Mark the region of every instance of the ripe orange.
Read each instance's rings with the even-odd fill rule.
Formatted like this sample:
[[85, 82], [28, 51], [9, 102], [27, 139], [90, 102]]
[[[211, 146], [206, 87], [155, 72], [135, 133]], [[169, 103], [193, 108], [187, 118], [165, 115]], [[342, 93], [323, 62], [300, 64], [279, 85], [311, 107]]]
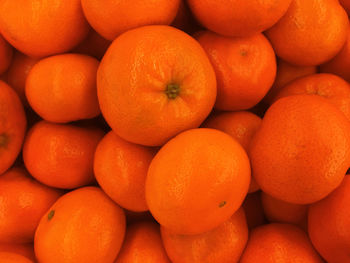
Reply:
[[0, 75], [4, 73], [8, 68], [10, 65], [12, 60], [13, 52], [11, 45], [8, 44], [1, 34], [0, 35]]
[[251, 193], [247, 195], [244, 201], [242, 206], [245, 212], [247, 220], [247, 224], [249, 229], [252, 229], [258, 226], [262, 225], [266, 223], [266, 221], [263, 209], [260, 195], [260, 191], [256, 191], [258, 192]]
[[195, 235], [189, 235], [187, 236], [175, 234], [163, 227], [161, 227], [161, 233], [165, 248], [172, 263], [233, 263], [238, 262], [248, 240], [248, 229], [244, 211], [241, 207], [237, 212], [232, 215], [230, 219], [220, 225], [216, 228], [206, 233]]
[[198, 127], [204, 120], [210, 112], [214, 104], [216, 95], [216, 86], [215, 73], [204, 51], [195, 40], [180, 30], [167, 26], [146, 26], [126, 32], [116, 39], [108, 49], [100, 65], [97, 78], [98, 96], [102, 113], [111, 128], [122, 138], [131, 142], [151, 146], [161, 145], [177, 134], [185, 130]]
[[271, 87], [274, 81], [276, 73], [276, 61], [274, 52], [269, 42], [263, 34], [256, 34], [252, 36], [241, 38], [226, 37], [218, 35], [209, 31], [203, 31], [195, 36], [206, 52], [214, 68], [217, 78], [217, 96], [215, 108], [222, 110], [233, 111], [248, 109], [256, 105], [266, 94]]
[[307, 66], [311, 66], [318, 65], [327, 61], [334, 57], [341, 49], [346, 41], [349, 24], [349, 20], [347, 14], [338, 1], [330, 0], [293, 0], [287, 12], [273, 27], [266, 31], [266, 35], [270, 40], [275, 51], [278, 56], [292, 64]]
[[149, 168], [146, 183], [146, 200], [150, 211], [156, 220], [164, 227], [177, 234], [199, 234], [213, 229], [230, 218], [233, 213], [240, 207], [247, 193], [250, 181], [250, 169], [249, 160], [242, 146], [230, 136], [218, 130], [201, 128], [189, 130], [178, 135], [163, 146], [153, 159]]
[[39, 57], [43, 57], [68, 51], [83, 40], [88, 33], [89, 27], [87, 22], [84, 17], [81, 6], [80, 0], [53, 0], [49, 1], [43, 0], [2, 0], [0, 3], [0, 30], [6, 40], [20, 51], [30, 56]]
[[63, 195], [48, 211], [42, 218], [36, 231], [34, 243], [35, 253], [39, 262], [52, 263], [74, 263], [79, 262], [90, 263], [113, 263], [120, 249], [124, 239], [125, 229], [125, 216], [124, 211], [105, 195], [103, 191], [96, 187], [84, 187]]
[[349, 15], [350, 13], [350, 1], [348, 0], [339, 0], [340, 3], [344, 8], [347, 12]]
[[65, 125], [50, 123], [45, 121], [41, 121], [34, 125], [28, 132], [23, 148], [23, 159], [26, 167], [32, 176], [39, 181], [47, 185], [58, 188], [71, 189], [90, 184], [94, 182], [93, 169], [93, 163], [94, 153], [98, 143], [103, 138], [103, 133], [100, 129], [94, 128], [88, 128], [71, 125]]
[[27, 258], [22, 255], [14, 253], [8, 252], [0, 252], [0, 262], [3, 263], [33, 263], [35, 262]]
[[109, 197], [122, 207], [134, 211], [144, 211], [148, 210], [145, 197], [145, 184], [147, 172], [151, 161], [156, 153], [155, 149], [131, 143], [122, 139], [112, 131], [111, 131], [102, 139], [96, 149], [94, 160], [94, 169], [96, 180]]
[[33, 244], [32, 243], [22, 244], [1, 243], [0, 244], [0, 253], [2, 252], [6, 252], [18, 254], [23, 256], [33, 261], [35, 261], [35, 257]]
[[313, 203], [325, 197], [339, 186], [346, 173], [350, 163], [350, 124], [343, 113], [325, 99], [315, 95], [297, 95], [283, 98], [275, 102], [268, 110], [263, 119], [261, 127], [257, 132], [251, 144], [250, 154], [253, 173], [258, 184], [264, 192], [276, 198], [290, 203], [303, 204]]

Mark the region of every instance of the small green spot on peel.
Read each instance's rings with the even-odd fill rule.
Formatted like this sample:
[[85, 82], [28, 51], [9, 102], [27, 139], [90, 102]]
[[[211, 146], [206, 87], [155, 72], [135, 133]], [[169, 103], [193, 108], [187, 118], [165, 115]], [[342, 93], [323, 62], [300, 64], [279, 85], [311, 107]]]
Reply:
[[220, 209], [221, 208], [226, 205], [226, 201], [222, 201], [219, 205]]
[[50, 220], [54, 217], [55, 211], [56, 210], [51, 210], [48, 215], [48, 220]]
[[0, 134], [0, 147], [2, 147], [6, 148], [8, 144], [9, 139], [7, 135], [5, 134]]
[[165, 92], [169, 99], [174, 99], [179, 95], [180, 91], [180, 86], [177, 84], [168, 84], [166, 88]]

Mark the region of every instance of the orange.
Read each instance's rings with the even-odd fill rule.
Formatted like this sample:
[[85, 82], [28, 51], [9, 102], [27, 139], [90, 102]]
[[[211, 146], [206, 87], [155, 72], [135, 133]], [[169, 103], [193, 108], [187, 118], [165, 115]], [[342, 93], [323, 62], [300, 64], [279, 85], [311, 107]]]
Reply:
[[3, 263], [33, 263], [35, 262], [27, 258], [22, 255], [14, 253], [8, 252], [0, 252], [0, 262]]
[[242, 206], [244, 210], [246, 215], [247, 223], [249, 229], [252, 229], [258, 226], [262, 225], [266, 223], [266, 221], [263, 209], [260, 195], [260, 191], [256, 191], [258, 192], [251, 193], [247, 195], [244, 201]]
[[203, 31], [195, 36], [206, 52], [214, 68], [217, 78], [217, 96], [215, 108], [222, 110], [233, 111], [248, 109], [256, 105], [266, 94], [271, 87], [274, 81], [276, 73], [276, 61], [274, 52], [269, 42], [263, 34], [256, 34], [252, 36], [241, 38], [226, 37], [218, 35], [209, 31]]
[[258, 184], [264, 192], [276, 198], [290, 203], [303, 204], [313, 203], [325, 197], [339, 186], [346, 173], [350, 163], [350, 124], [343, 113], [325, 99], [315, 95], [297, 95], [282, 98], [274, 103], [268, 110], [263, 119], [261, 127], [257, 132], [251, 144], [250, 154], [253, 173]]
[[220, 1], [214, 0], [188, 0], [189, 5], [193, 13], [200, 23], [208, 29], [221, 35], [232, 36], [246, 36], [260, 33], [275, 24], [286, 12], [292, 0], [264, 0], [266, 1], [254, 0], [247, 1], [233, 0]]
[[124, 211], [105, 195], [102, 190], [96, 187], [84, 187], [68, 193], [62, 196], [49, 210], [42, 218], [36, 231], [34, 245], [36, 256], [39, 262], [52, 263], [75, 263], [79, 262], [90, 263], [113, 263], [122, 245], [126, 228]]
[[94, 171], [97, 182], [109, 197], [122, 207], [129, 210], [136, 211], [144, 211], [148, 210], [145, 197], [145, 182], [149, 165], [156, 152], [155, 149], [131, 143], [122, 139], [112, 131], [111, 131], [101, 140], [96, 149], [94, 160]]
[[233, 263], [238, 262], [248, 240], [248, 229], [244, 212], [244, 211], [241, 207], [231, 218], [216, 228], [206, 233], [195, 235], [189, 235], [187, 236], [175, 234], [163, 227], [161, 227], [161, 233], [165, 248], [172, 263]]
[[275, 97], [281, 89], [292, 81], [300, 77], [303, 77], [309, 75], [314, 74], [318, 71], [317, 70], [316, 66], [296, 66], [289, 63], [281, 59], [277, 59], [277, 72], [276, 77], [274, 83], [271, 88], [268, 92], [263, 101], [269, 104], [271, 104]]
[[88, 0], [83, 0], [81, 1], [84, 13], [91, 26], [101, 35], [106, 39], [113, 40], [122, 33], [128, 30], [148, 25], [168, 25], [173, 21], [179, 8], [180, 0], [154, 0], [148, 1], [140, 0], [128, 1], [118, 0], [110, 1]]
[[82, 11], [80, 0], [52, 0], [49, 2], [45, 0], [4, 0], [0, 2], [0, 29], [4, 37], [12, 45], [20, 51], [30, 56], [37, 57], [43, 57], [68, 51], [83, 40], [88, 33], [89, 27]]
[[[256, 132], [260, 127], [261, 123], [261, 118], [250, 112], [244, 111], [239, 112], [223, 112], [216, 114], [211, 115], [202, 125], [202, 127], [209, 128], [217, 129], [222, 131], [228, 134], [238, 141], [245, 150], [248, 151], [250, 143], [253, 137]], [[254, 178], [252, 176], [249, 192], [256, 192], [259, 188]]]
[[[335, 74], [343, 78], [347, 81], [350, 82], [350, 30], [348, 30], [347, 40], [345, 44], [339, 53], [333, 58], [320, 66], [320, 72], [326, 73], [330, 73]], [[349, 8], [350, 6], [350, 0], [349, 2]]]
[[293, 0], [286, 14], [272, 27], [266, 33], [277, 55], [291, 64], [307, 66], [312, 66], [321, 64], [329, 60], [339, 52], [345, 43], [347, 36], [349, 24], [349, 20], [347, 14], [338, 1], [330, 0]]
[[33, 241], [35, 230], [39, 223], [40, 218], [41, 218], [62, 193], [58, 190], [47, 187], [30, 178], [25, 170], [18, 168], [13, 168], [4, 173], [0, 178], [0, 211], [2, 211], [0, 215], [0, 242], [5, 243], [28, 243]]
[[340, 3], [344, 8], [347, 12], [349, 15], [350, 13], [350, 1], [348, 0], [339, 0]]
[[94, 182], [93, 169], [93, 163], [94, 153], [98, 143], [103, 138], [103, 133], [100, 129], [94, 128], [88, 128], [71, 125], [63, 125], [51, 123], [45, 121], [41, 121], [34, 125], [29, 131], [26, 138], [23, 149], [23, 159], [26, 167], [32, 176], [39, 181], [50, 186], [60, 188], [71, 189], [90, 184]]
[[152, 263], [171, 263], [166, 253], [161, 239], [159, 226], [155, 223], [151, 222], [141, 222], [130, 225], [127, 229], [125, 239], [122, 247], [114, 263], [129, 263], [133, 262]]
[[274, 100], [277, 100], [283, 97], [294, 95], [300, 95], [304, 94], [311, 95], [317, 95], [327, 99], [331, 103], [344, 113], [346, 117], [350, 120], [350, 86], [348, 82], [337, 76], [332, 74], [322, 73], [324, 74], [315, 74], [304, 77], [298, 79], [293, 81], [284, 87], [276, 96]]
[[307, 235], [299, 228], [295, 226], [287, 224], [279, 224], [275, 223], [262, 226], [256, 228], [251, 231], [249, 241], [240, 261], [240, 263], [269, 263], [282, 262], [295, 263], [299, 262], [308, 263], [322, 263], [323, 261], [313, 247]]
[[25, 113], [23, 107], [19, 98], [15, 91], [11, 88], [4, 82], [0, 80], [0, 174], [4, 173], [7, 169], [11, 167], [20, 152], [24, 138], [26, 129], [26, 122], [27, 124]]
[[100, 113], [97, 96], [96, 83], [96, 75], [99, 64], [98, 60], [89, 56], [78, 54], [62, 54], [46, 58], [41, 60], [34, 65], [27, 76], [25, 91], [30, 106], [45, 120], [58, 123], [65, 123], [82, 119], [87, 119], [95, 117]]
[[174, 138], [162, 147], [151, 162], [146, 180], [146, 200], [150, 211], [156, 220], [164, 227], [177, 234], [199, 234], [213, 229], [230, 218], [235, 211], [240, 207], [248, 191], [250, 180], [250, 166], [248, 157], [241, 145], [230, 136], [218, 130], [201, 128], [185, 131]]
[[349, 252], [350, 246], [350, 214], [349, 210], [350, 198], [350, 177], [347, 175], [339, 188], [338, 188], [327, 197], [319, 202], [310, 206], [308, 217], [308, 230], [311, 241], [320, 254], [330, 263], [341, 263], [350, 262], [350, 256]]
[[8, 68], [10, 65], [12, 60], [13, 52], [11, 45], [8, 44], [1, 34], [0, 35], [0, 75], [4, 73]]
[[35, 257], [33, 244], [32, 243], [22, 244], [1, 243], [0, 244], [0, 253], [2, 252], [6, 252], [18, 254], [23, 256], [33, 261], [35, 261]]
[[16, 91], [22, 102], [24, 106], [28, 106], [28, 102], [25, 93], [25, 85], [27, 77], [32, 67], [37, 63], [38, 59], [29, 57], [26, 55], [20, 52], [16, 51], [14, 54], [13, 59], [11, 65], [8, 70], [7, 75], [7, 81], [10, 86]]
[[216, 84], [215, 73], [203, 49], [195, 40], [180, 30], [167, 26], [146, 26], [126, 32], [116, 39], [111, 45], [103, 58], [98, 71], [97, 82], [98, 96], [102, 113], [109, 125], [121, 138], [134, 143], [152, 146], [161, 145], [177, 134], [185, 130], [198, 127], [209, 114], [214, 104], [216, 95]]

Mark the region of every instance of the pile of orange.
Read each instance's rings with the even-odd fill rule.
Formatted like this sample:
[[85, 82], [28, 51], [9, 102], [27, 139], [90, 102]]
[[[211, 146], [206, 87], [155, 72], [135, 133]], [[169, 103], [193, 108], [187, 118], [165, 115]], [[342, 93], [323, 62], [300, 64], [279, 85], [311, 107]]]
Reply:
[[350, 177], [347, 173], [350, 165], [350, 2], [346, 0], [118, 0], [110, 1], [88, 0], [0, 0], [0, 263], [315, 263], [350, 263]]

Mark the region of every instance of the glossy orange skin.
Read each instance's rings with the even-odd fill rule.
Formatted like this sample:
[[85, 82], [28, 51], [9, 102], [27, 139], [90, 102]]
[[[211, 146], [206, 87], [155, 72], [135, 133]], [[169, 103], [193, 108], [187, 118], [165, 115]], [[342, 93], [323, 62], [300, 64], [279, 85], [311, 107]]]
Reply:
[[263, 209], [260, 195], [261, 191], [256, 191], [258, 192], [251, 193], [247, 195], [244, 201], [242, 206], [245, 212], [247, 223], [249, 229], [252, 229], [258, 226], [262, 225], [266, 223], [266, 221]]
[[248, 1], [232, 0], [221, 1], [213, 0], [188, 0], [189, 5], [193, 13], [200, 23], [208, 29], [221, 35], [230, 36], [247, 36], [256, 34], [266, 30], [277, 22], [286, 12], [292, 0], [269, 0], [265, 1], [253, 0]]
[[97, 96], [96, 81], [96, 77], [99, 61], [92, 57], [80, 54], [62, 54], [43, 59], [36, 63], [30, 71], [27, 77], [25, 89], [26, 96], [31, 107], [45, 120], [58, 123], [66, 123], [83, 119], [89, 119], [97, 116], [100, 112]]
[[30, 57], [18, 51], [17, 50], [14, 54], [12, 62], [7, 72], [7, 81], [10, 86], [16, 91], [22, 102], [24, 106], [28, 106], [28, 102], [25, 93], [25, 85], [27, 77], [32, 67], [36, 64], [39, 59]]
[[14, 253], [8, 252], [0, 252], [0, 262], [3, 263], [33, 263], [35, 262], [27, 258], [22, 255]]
[[[84, 187], [65, 194], [54, 204], [42, 218], [36, 231], [34, 244], [36, 256], [39, 262], [52, 263], [74, 263], [79, 262], [90, 263], [113, 263], [122, 245], [124, 238], [126, 225], [124, 211], [105, 195], [101, 189], [96, 187]], [[51, 211], [54, 211], [53, 216]]]
[[122, 139], [112, 131], [111, 131], [101, 140], [96, 149], [94, 160], [94, 173], [97, 181], [106, 194], [119, 205], [126, 209], [139, 212], [148, 210], [145, 197], [145, 184], [148, 168], [156, 152], [153, 148], [139, 145], [128, 142]]
[[94, 128], [87, 128], [70, 125], [66, 125], [50, 123], [45, 121], [41, 121], [34, 125], [28, 132], [23, 148], [23, 159], [26, 167], [32, 176], [39, 181], [47, 185], [58, 188], [71, 189], [94, 183], [93, 168], [93, 160], [95, 150], [104, 133], [100, 129]]
[[[350, 29], [348, 32], [347, 40], [345, 44], [339, 53], [333, 58], [331, 60], [320, 66], [320, 72], [327, 73], [331, 73], [337, 75], [341, 77], [347, 81], [350, 82]], [[349, 8], [350, 6], [350, 0], [349, 2]]]
[[238, 211], [233, 214], [231, 218], [220, 225], [216, 228], [208, 232], [202, 234], [185, 236], [183, 235], [174, 234], [163, 227], [161, 227], [161, 233], [163, 242], [168, 255], [172, 263], [234, 263], [238, 262], [248, 240], [248, 229], [244, 211], [241, 207]]
[[240, 263], [270, 263], [281, 262], [296, 263], [300, 262], [307, 263], [322, 263], [324, 262], [313, 247], [307, 235], [299, 228], [293, 225], [285, 224], [279, 224], [275, 223], [257, 227], [251, 231], [249, 241], [240, 261]]
[[250, 155], [255, 178], [263, 191], [276, 198], [290, 203], [307, 204], [315, 202], [325, 197], [339, 186], [345, 175], [350, 163], [350, 123], [342, 112], [324, 98], [314, 95], [298, 95], [282, 98], [274, 103], [268, 110], [263, 119], [261, 127], [256, 134], [251, 144]]
[[0, 178], [0, 206], [0, 211], [2, 211], [0, 218], [0, 242], [11, 243], [28, 243], [33, 242], [35, 230], [38, 225], [41, 218], [55, 201], [58, 199], [62, 192], [43, 185], [32, 179], [25, 170], [18, 168], [13, 168], [4, 173]]
[[349, 252], [350, 246], [350, 215], [349, 211], [350, 195], [350, 177], [347, 175], [341, 185], [327, 197], [319, 202], [310, 206], [308, 217], [308, 233], [313, 244], [320, 254], [330, 263], [338, 263], [349, 262], [350, 258]]
[[3, 38], [1, 34], [0, 35], [0, 75], [4, 73], [9, 67], [11, 63], [13, 55], [13, 50], [10, 44]]
[[281, 59], [277, 59], [277, 70], [276, 77], [274, 83], [271, 88], [265, 96], [263, 101], [270, 105], [271, 105], [279, 91], [285, 86], [294, 80], [298, 78], [317, 73], [317, 67], [315, 66], [296, 66], [289, 63]]
[[[228, 134], [238, 141], [241, 145], [247, 152], [248, 155], [249, 146], [252, 139], [257, 130], [259, 129], [262, 121], [262, 119], [256, 115], [250, 112], [244, 111], [239, 112], [223, 112], [216, 114], [214, 114], [205, 120], [201, 127], [217, 129], [222, 131]], [[249, 193], [259, 190], [259, 187], [254, 178], [252, 176], [249, 191]]]
[[258, 34], [248, 37], [240, 38], [226, 37], [218, 35], [209, 31], [203, 31], [195, 36], [206, 52], [214, 68], [217, 78], [217, 96], [215, 108], [222, 110], [231, 111], [243, 110], [251, 108], [257, 104], [266, 94], [273, 84], [276, 74], [276, 61], [274, 52], [269, 42], [264, 35]]
[[137, 0], [133, 2], [120, 0], [109, 1], [89, 0], [82, 0], [81, 3], [86, 17], [92, 27], [101, 35], [106, 39], [113, 40], [122, 33], [135, 28], [148, 25], [168, 25], [173, 21], [175, 17], [180, 4], [180, 0], [149, 0], [151, 1]]
[[350, 121], [350, 86], [348, 82], [337, 76], [332, 74], [323, 73], [319, 74], [315, 74], [304, 77], [291, 82], [282, 89], [275, 97], [275, 101], [281, 98], [293, 95], [300, 95], [304, 94], [309, 95], [317, 95], [327, 99], [331, 103], [344, 113], [344, 114]]
[[146, 200], [150, 211], [154, 217], [160, 224], [174, 233], [187, 235], [198, 234], [211, 230], [230, 218], [235, 211], [240, 207], [248, 191], [250, 180], [250, 166], [248, 157], [241, 145], [230, 136], [218, 130], [201, 128], [189, 130], [178, 135], [163, 146], [153, 159], [149, 168], [146, 183]]
[[125, 240], [121, 249], [114, 263], [128, 263], [132, 262], [153, 263], [171, 263], [165, 251], [160, 234], [159, 225], [153, 222], [139, 222], [128, 226], [126, 233]]
[[349, 20], [347, 14], [338, 1], [330, 0], [293, 0], [286, 14], [273, 27], [265, 32], [270, 41], [277, 55], [286, 61], [292, 64], [306, 66], [313, 66], [321, 64], [329, 60], [339, 52], [345, 43], [347, 36], [349, 24]]
[[4, 173], [7, 169], [11, 167], [20, 152], [24, 138], [27, 124], [27, 122], [24, 110], [20, 100], [18, 96], [14, 90], [4, 82], [0, 80], [0, 149], [0, 174]]
[[[196, 41], [185, 33], [177, 29], [167, 26], [146, 26], [126, 32], [116, 39], [110, 46], [101, 62], [97, 75], [98, 96], [102, 114], [115, 133], [124, 139], [134, 143], [151, 146], [162, 145], [171, 138], [182, 131], [198, 127], [209, 114], [214, 104], [216, 95], [216, 82], [215, 73], [204, 51]], [[167, 86], [173, 84], [179, 86], [179, 92], [176, 98], [171, 98], [166, 94]]]
[[35, 261], [34, 247], [32, 243], [22, 244], [16, 244], [4, 243], [0, 243], [0, 253], [2, 252], [6, 252], [18, 254], [23, 256], [33, 261]]

